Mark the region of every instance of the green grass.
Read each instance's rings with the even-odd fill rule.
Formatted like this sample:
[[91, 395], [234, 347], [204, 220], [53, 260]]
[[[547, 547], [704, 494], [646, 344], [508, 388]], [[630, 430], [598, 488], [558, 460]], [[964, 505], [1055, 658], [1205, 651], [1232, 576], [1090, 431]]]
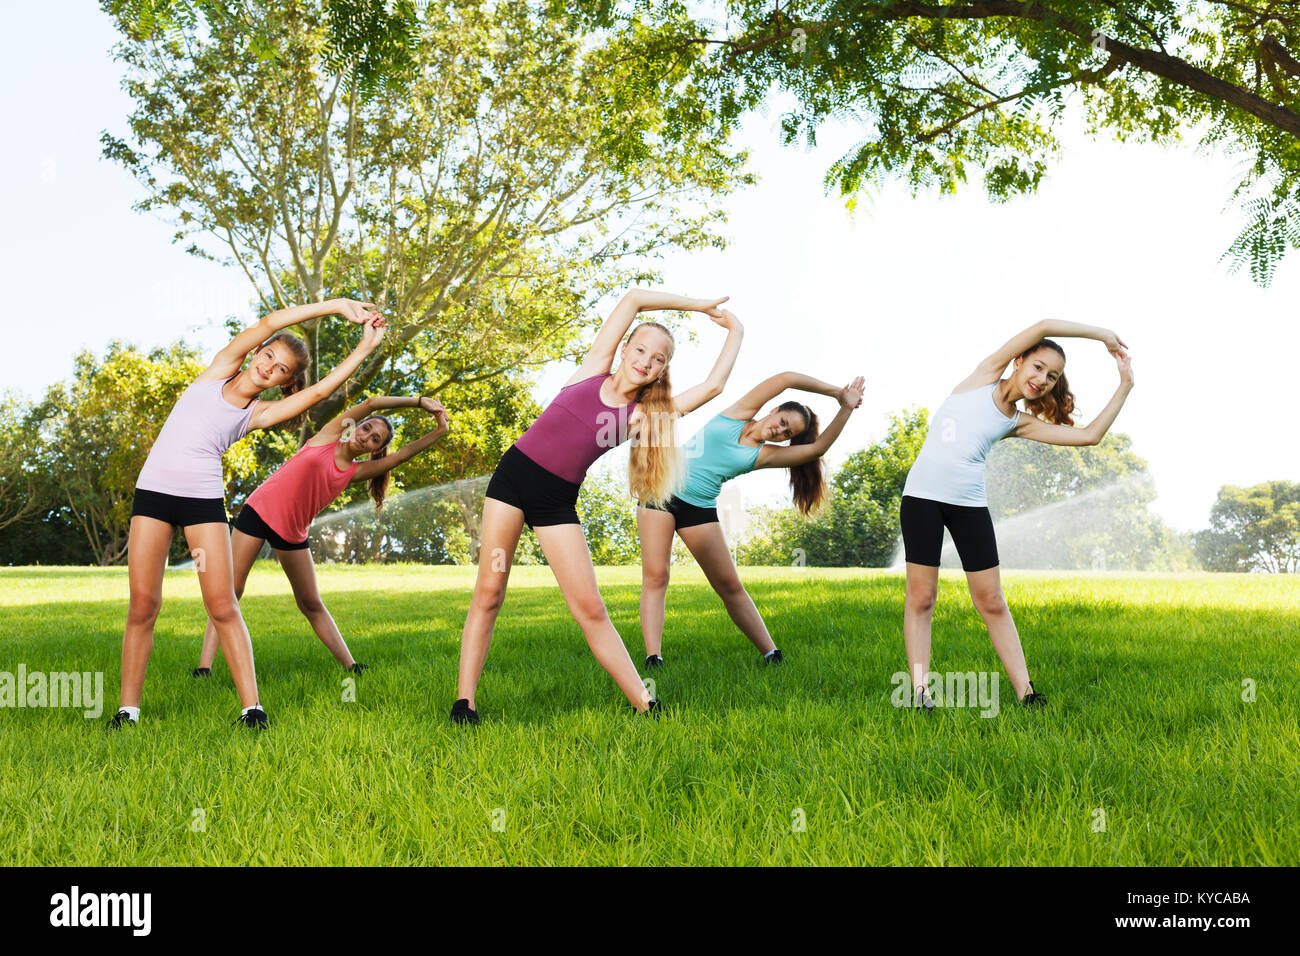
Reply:
[[[516, 568], [477, 700], [486, 719], [477, 730], [452, 728], [445, 719], [455, 692], [459, 633], [472, 587], [473, 568], [323, 567], [321, 589], [357, 658], [375, 667], [357, 680], [357, 702], [342, 702], [342, 672], [298, 615], [278, 567], [258, 565], [243, 603], [256, 648], [261, 694], [274, 724], [265, 736], [230, 727], [238, 703], [222, 661], [208, 683], [191, 679], [204, 617], [193, 572], [168, 571], [140, 727], [114, 735], [73, 708], [0, 710], [0, 861], [7, 865], [296, 864], [845, 864], [1294, 865], [1300, 862], [1300, 737], [1296, 681], [1300, 577], [1007, 574], [1006, 585], [1037, 687], [1052, 697], [1046, 712], [1019, 710], [1003, 674], [999, 716], [952, 708], [924, 715], [891, 707], [891, 674], [903, 668], [900, 576], [861, 570], [742, 569], [744, 577], [788, 661], [765, 670], [695, 569], [677, 571], [670, 592], [664, 670], [654, 675], [669, 714], [659, 722], [634, 718], [612, 681], [595, 665], [546, 568]], [[124, 569], [26, 569], [0, 570], [0, 671], [104, 671], [105, 717], [115, 710], [126, 593]], [[944, 573], [935, 620], [935, 670], [1002, 672], [959, 576]], [[638, 568], [598, 569], [611, 616], [639, 663]], [[1245, 677], [1256, 682], [1256, 701], [1241, 700]], [[1106, 831], [1094, 833], [1095, 809], [1105, 809]], [[206, 830], [192, 830], [195, 808], [205, 812]]]

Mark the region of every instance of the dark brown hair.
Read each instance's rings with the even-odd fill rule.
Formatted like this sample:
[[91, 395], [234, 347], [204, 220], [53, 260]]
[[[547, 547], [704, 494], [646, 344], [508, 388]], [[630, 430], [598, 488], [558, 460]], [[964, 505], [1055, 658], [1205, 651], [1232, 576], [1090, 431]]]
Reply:
[[[810, 515], [820, 507], [825, 497], [825, 483], [822, 459], [818, 458], [789, 468], [789, 480], [796, 508], [805, 516]], [[790, 446], [810, 444], [819, 437], [819, 425], [817, 417], [808, 406], [793, 400], [778, 406], [777, 411], [797, 411], [806, 421], [806, 429], [790, 438]]]
[[[387, 469], [380, 474], [373, 477], [367, 482], [369, 495], [374, 500], [376, 507], [376, 513], [381, 512], [391, 476], [391, 469]], [[383, 445], [370, 454], [368, 461], [376, 461], [386, 456], [394, 433], [393, 425], [387, 417], [377, 414], [372, 414], [358, 423], [358, 427], [366, 421], [375, 420], [381, 421], [387, 426], [388, 434]]]
[[[1063, 370], [1050, 392], [1036, 399], [1025, 398], [1025, 408], [1028, 413], [1043, 420], [1056, 424], [1073, 424], [1072, 414], [1074, 410], [1075, 401]], [[1048, 348], [1058, 352], [1064, 361], [1066, 353], [1057, 342], [1044, 338], [1020, 355], [1021, 360], [1027, 359], [1041, 348]]]

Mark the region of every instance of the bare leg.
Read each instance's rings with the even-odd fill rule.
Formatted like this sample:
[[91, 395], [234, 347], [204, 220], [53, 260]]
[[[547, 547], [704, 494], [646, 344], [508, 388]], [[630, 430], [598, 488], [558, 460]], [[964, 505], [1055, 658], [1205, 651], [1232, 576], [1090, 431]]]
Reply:
[[[242, 599], [248, 576], [264, 541], [235, 529], [231, 535], [231, 546], [236, 600]], [[219, 644], [216, 628], [210, 618], [206, 624], [199, 666], [208, 669], [212, 667]]]
[[1000, 568], [996, 566], [983, 571], [967, 573], [968, 584], [974, 606], [982, 618], [988, 630], [992, 643], [1012, 684], [1018, 698], [1023, 698], [1028, 691], [1029, 679], [1024, 653], [1015, 624], [1005, 600], [1000, 581]]
[[259, 703], [250, 637], [242, 617], [235, 593], [231, 543], [229, 528], [224, 522], [209, 522], [187, 526], [183, 531], [195, 559], [195, 565], [206, 610], [219, 638], [221, 650], [233, 678], [242, 706], [249, 707]]
[[299, 609], [308, 620], [317, 636], [344, 668], [351, 668], [355, 662], [335, 623], [320, 597], [312, 559], [309, 549], [291, 550], [285, 551], [277, 549], [276, 553], [293, 590]]
[[572, 615], [582, 629], [587, 642], [598, 662], [614, 679], [629, 701], [638, 712], [646, 712], [651, 698], [636, 669], [621, 638], [611, 623], [596, 584], [594, 568], [581, 526], [575, 523], [534, 528], [536, 535]]
[[669, 581], [672, 542], [676, 524], [675, 518], [667, 512], [642, 507], [636, 512], [642, 555], [643, 582], [640, 600], [640, 622], [647, 656], [661, 654], [666, 604], [666, 593]]
[[120, 706], [140, 706], [147, 665], [153, 646], [153, 630], [161, 604], [161, 590], [168, 552], [175, 529], [170, 523], [137, 514], [131, 518], [128, 543], [128, 560], [130, 593], [128, 615], [123, 639], [120, 696]]
[[939, 568], [908, 562], [906, 566], [906, 585], [904, 619], [904, 639], [912, 687], [925, 686], [930, 664], [932, 614], [936, 598]]
[[489, 650], [495, 621], [503, 603], [510, 570], [524, 522], [523, 510], [493, 498], [485, 498], [478, 570], [474, 592], [462, 634], [457, 697], [468, 699], [470, 709], [476, 710], [475, 693]]
[[765, 654], [774, 649], [775, 645], [752, 599], [743, 586], [719, 523], [711, 522], [677, 530], [679, 534], [704, 571], [712, 587], [721, 598], [732, 620], [758, 650]]

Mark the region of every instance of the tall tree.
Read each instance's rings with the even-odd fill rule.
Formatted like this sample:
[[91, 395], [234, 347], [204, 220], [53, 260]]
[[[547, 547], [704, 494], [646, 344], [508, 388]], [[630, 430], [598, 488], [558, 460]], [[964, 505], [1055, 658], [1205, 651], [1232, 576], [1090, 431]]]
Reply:
[[[190, 252], [234, 264], [248, 276], [263, 310], [344, 294], [378, 303], [394, 329], [348, 385], [312, 409], [309, 428], [319, 427], [361, 389], [388, 390], [385, 372], [416, 361], [439, 369], [431, 391], [530, 369], [567, 354], [590, 306], [613, 290], [653, 278], [646, 260], [664, 249], [719, 245], [720, 210], [709, 201], [747, 181], [742, 156], [725, 148], [695, 87], [663, 97], [657, 82], [682, 76], [685, 66], [646, 75], [647, 65], [625, 55], [618, 43], [578, 31], [525, 0], [482, 0], [395, 8], [410, 15], [409, 67], [370, 95], [331, 46], [333, 5], [307, 0], [212, 2], [186, 4], [106, 2], [124, 36], [116, 51], [127, 70], [124, 86], [134, 103], [127, 137], [103, 134], [104, 154], [133, 173], [147, 192], [137, 209], [171, 214]], [[328, 359], [328, 325], [313, 321], [304, 331], [321, 372]], [[159, 26], [158, 8], [183, 15]]]
[[[785, 141], [814, 140], [819, 125], [831, 118], [849, 119], [862, 126], [863, 139], [828, 170], [827, 183], [851, 198], [865, 183], [900, 176], [916, 191], [932, 187], [952, 192], [977, 168], [991, 199], [1035, 190], [1058, 147], [1057, 129], [1071, 96], [1082, 104], [1087, 130], [1126, 140], [1168, 142], [1194, 131], [1203, 147], [1226, 151], [1249, 160], [1232, 196], [1245, 210], [1246, 226], [1225, 254], [1235, 268], [1247, 264], [1255, 280], [1266, 285], [1284, 254], [1300, 242], [1300, 3], [1265, 0], [983, 0], [921, 3], [902, 0], [725, 0], [725, 21], [704, 19], [690, 3], [591, 2], [574, 5], [553, 0], [555, 8], [572, 7], [575, 21], [610, 28], [631, 39], [646, 62], [664, 64], [690, 54], [695, 81], [710, 92], [721, 117], [727, 121], [762, 103], [775, 87], [793, 94], [798, 104], [781, 121]], [[1110, 211], [1117, 225], [1126, 221], [1124, 209]]]
[[1210, 516], [1210, 527], [1197, 535], [1196, 549], [1207, 571], [1257, 571], [1275, 573], [1300, 573], [1300, 483], [1281, 480], [1265, 482], [1246, 488], [1226, 485], [1220, 489]]

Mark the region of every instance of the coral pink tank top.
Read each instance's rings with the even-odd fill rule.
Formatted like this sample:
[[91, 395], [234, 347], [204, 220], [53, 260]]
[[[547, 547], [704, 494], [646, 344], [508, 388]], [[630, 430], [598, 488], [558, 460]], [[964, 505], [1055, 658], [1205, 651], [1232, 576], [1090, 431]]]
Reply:
[[308, 445], [299, 450], [249, 496], [247, 502], [269, 527], [288, 542], [296, 543], [306, 540], [312, 519], [325, 507], [337, 497], [351, 480], [357, 468], [355, 460], [348, 469], [340, 470], [334, 460], [337, 441], [316, 446]]

